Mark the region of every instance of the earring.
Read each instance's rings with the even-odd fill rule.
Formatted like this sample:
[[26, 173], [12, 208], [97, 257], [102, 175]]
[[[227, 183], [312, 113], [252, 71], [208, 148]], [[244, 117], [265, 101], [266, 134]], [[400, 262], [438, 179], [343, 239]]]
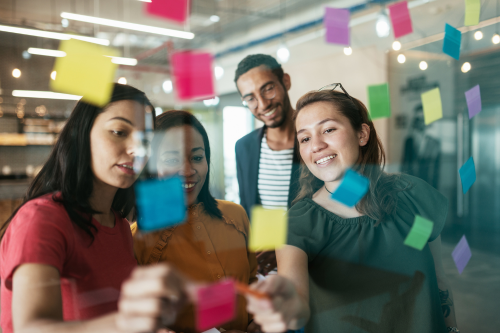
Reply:
[[363, 143], [363, 140], [359, 141], [362, 143]]

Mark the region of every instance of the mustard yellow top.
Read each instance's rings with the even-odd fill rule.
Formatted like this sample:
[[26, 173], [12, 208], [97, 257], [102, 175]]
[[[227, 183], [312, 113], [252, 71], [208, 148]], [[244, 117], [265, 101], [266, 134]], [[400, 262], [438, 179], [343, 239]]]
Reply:
[[[188, 218], [185, 223], [163, 230], [151, 233], [142, 233], [138, 231], [135, 222], [131, 227], [134, 238], [134, 249], [139, 266], [162, 262], [168, 262], [188, 277], [196, 281], [211, 283], [217, 282], [230, 277], [242, 283], [250, 284], [257, 280], [257, 262], [255, 254], [247, 249], [249, 229], [249, 222], [246, 212], [241, 206], [231, 202], [221, 200], [217, 200], [219, 208], [223, 215], [223, 219], [215, 218], [207, 214], [202, 203], [197, 204], [189, 208]], [[245, 332], [251, 317], [246, 310], [246, 302], [244, 296], [238, 295], [235, 321], [220, 326], [226, 330], [237, 329]], [[195, 314], [193, 305], [188, 305], [179, 315], [175, 324], [169, 327], [179, 333], [185, 333], [196, 332]]]

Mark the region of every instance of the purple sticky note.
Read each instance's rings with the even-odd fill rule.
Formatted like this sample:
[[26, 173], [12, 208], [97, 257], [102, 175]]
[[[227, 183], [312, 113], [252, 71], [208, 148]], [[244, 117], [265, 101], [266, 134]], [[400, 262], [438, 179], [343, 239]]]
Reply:
[[236, 292], [234, 282], [233, 280], [227, 280], [220, 283], [214, 284], [199, 288], [197, 292], [197, 301], [196, 312], [197, 316], [196, 325], [198, 331], [204, 331], [213, 327], [217, 327], [220, 325], [230, 321], [234, 318], [236, 307]]
[[213, 57], [210, 53], [191, 51], [180, 51], [174, 53], [171, 57], [171, 61], [177, 96], [180, 100], [203, 100], [212, 98], [215, 96], [213, 78], [214, 78], [212, 66]]
[[476, 115], [482, 110], [482, 106], [480, 93], [480, 89], [479, 85], [476, 85], [476, 86], [469, 90], [465, 92], [466, 101], [467, 101], [469, 115], [469, 119], [470, 119]]
[[403, 1], [389, 6], [388, 7], [390, 14], [391, 21], [393, 26], [395, 39], [405, 35], [409, 34], [413, 32], [411, 19], [410, 14], [408, 8], [407, 1]]
[[146, 3], [146, 12], [149, 14], [169, 19], [183, 24], [186, 20], [188, 15], [190, 0], [154, 0], [154, 1]]
[[347, 9], [342, 9], [336, 8], [326, 7], [324, 17], [324, 23], [326, 30], [326, 42], [335, 44], [339, 44], [349, 46], [350, 44], [350, 30], [349, 26], [350, 16], [350, 11]]
[[465, 267], [469, 261], [471, 257], [471, 251], [467, 241], [465, 235], [464, 235], [459, 242], [453, 251], [452, 254], [453, 259], [460, 274], [462, 273]]

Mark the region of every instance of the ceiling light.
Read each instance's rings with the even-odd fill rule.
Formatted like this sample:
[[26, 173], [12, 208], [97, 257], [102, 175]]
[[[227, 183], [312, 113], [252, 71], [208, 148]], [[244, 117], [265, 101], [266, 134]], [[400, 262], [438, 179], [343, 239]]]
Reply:
[[285, 46], [281, 46], [277, 51], [277, 56], [279, 60], [283, 63], [285, 63], [289, 60], [290, 54], [290, 53], [287, 47]]
[[218, 80], [223, 77], [224, 73], [224, 69], [220, 66], [216, 66], [214, 69], [214, 73], [217, 80]]
[[56, 76], [57, 72], [56, 71], [52, 71], [50, 75], [51, 79], [54, 80], [56, 79]]
[[496, 35], [493, 35], [492, 39], [492, 43], [495, 44], [499, 44], [500, 42], [500, 35], [498, 34], [494, 34]]
[[31, 47], [26, 51], [31, 54], [48, 56], [57, 57], [65, 57], [66, 55], [67, 54], [63, 51], [46, 49], [34, 48], [32, 48]]
[[210, 21], [214, 22], [218, 22], [220, 21], [220, 17], [217, 15], [213, 15], [210, 17]]
[[61, 33], [51, 32], [41, 30], [29, 29], [8, 26], [0, 25], [0, 31], [7, 32], [15, 33], [33, 36], [47, 38], [62, 40], [76, 39], [97, 44], [108, 46], [110, 44], [109, 40], [91, 37], [75, 35]]
[[466, 73], [471, 70], [471, 64], [468, 62], [466, 62], [462, 65], [461, 70], [464, 73]]
[[62, 27], [63, 27], [65, 28], [69, 26], [69, 21], [65, 18], [64, 17], [61, 21], [61, 23]]
[[21, 75], [21, 71], [19, 69], [15, 68], [12, 72], [12, 76], [15, 78], [19, 78]]
[[426, 70], [428, 67], [428, 66], [427, 62], [423, 61], [422, 60], [419, 64], [419, 68], [422, 70]]
[[62, 12], [61, 17], [71, 20], [103, 25], [108, 26], [131, 30], [139, 31], [180, 38], [189, 39], [194, 39], [194, 33], [170, 29], [149, 26], [145, 25], [137, 24], [114, 20], [106, 19], [95, 17]]
[[127, 79], [124, 77], [120, 77], [117, 82], [117, 83], [125, 85], [127, 84]]
[[206, 100], [203, 100], [204, 105], [208, 107], [209, 106], [216, 106], [218, 105], [220, 100], [219, 97], [215, 96], [214, 98]]
[[173, 90], [173, 85], [171, 80], [165, 80], [162, 85], [162, 88], [166, 94], [171, 93]]
[[110, 57], [112, 58], [111, 62], [117, 64], [121, 65], [136, 66], [138, 62], [137, 59], [133, 58], [114, 57]]
[[344, 54], [347, 55], [351, 55], [352, 53], [352, 48], [350, 47], [346, 47], [348, 48], [344, 48]]
[[480, 31], [476, 31], [474, 35], [474, 38], [477, 40], [481, 40], [483, 37], [483, 33]]
[[160, 107], [155, 107], [155, 115], [156, 117], [162, 114], [163, 113], [163, 109]]
[[401, 43], [398, 41], [394, 41], [392, 45], [393, 50], [398, 51], [401, 49]]
[[403, 63], [405, 63], [406, 59], [405, 55], [403, 54], [399, 54], [397, 58], [397, 61], [402, 64]]
[[72, 95], [68, 94], [58, 93], [47, 91], [39, 91], [19, 90], [13, 90], [12, 95], [12, 96], [16, 97], [35, 98], [57, 99], [68, 100], [78, 100], [83, 96]]
[[390, 23], [388, 18], [387, 15], [383, 14], [379, 14], [379, 15], [376, 22], [376, 30], [377, 36], [381, 38], [386, 37], [388, 36], [391, 30]]

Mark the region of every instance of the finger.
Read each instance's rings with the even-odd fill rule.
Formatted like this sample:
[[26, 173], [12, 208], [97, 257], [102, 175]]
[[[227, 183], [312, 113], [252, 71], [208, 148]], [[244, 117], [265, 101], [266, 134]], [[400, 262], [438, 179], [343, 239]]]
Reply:
[[152, 297], [164, 297], [169, 299], [174, 302], [179, 300], [182, 296], [184, 292], [184, 286], [182, 282], [175, 278], [149, 277], [144, 277], [142, 278], [136, 278], [127, 280], [122, 286], [122, 298], [129, 298]]
[[118, 308], [121, 313], [128, 315], [151, 316], [155, 316], [159, 317], [163, 311], [166, 306], [166, 301], [158, 298], [144, 298], [142, 299], [121, 299], [118, 304]]
[[286, 332], [287, 330], [287, 326], [283, 323], [272, 323], [274, 324], [270, 324], [262, 325], [262, 329], [264, 332], [275, 333], [279, 333]]
[[138, 332], [147, 332], [154, 331], [160, 327], [159, 321], [157, 318], [134, 316], [127, 317], [122, 315], [118, 315], [116, 319], [116, 325], [120, 330]]

